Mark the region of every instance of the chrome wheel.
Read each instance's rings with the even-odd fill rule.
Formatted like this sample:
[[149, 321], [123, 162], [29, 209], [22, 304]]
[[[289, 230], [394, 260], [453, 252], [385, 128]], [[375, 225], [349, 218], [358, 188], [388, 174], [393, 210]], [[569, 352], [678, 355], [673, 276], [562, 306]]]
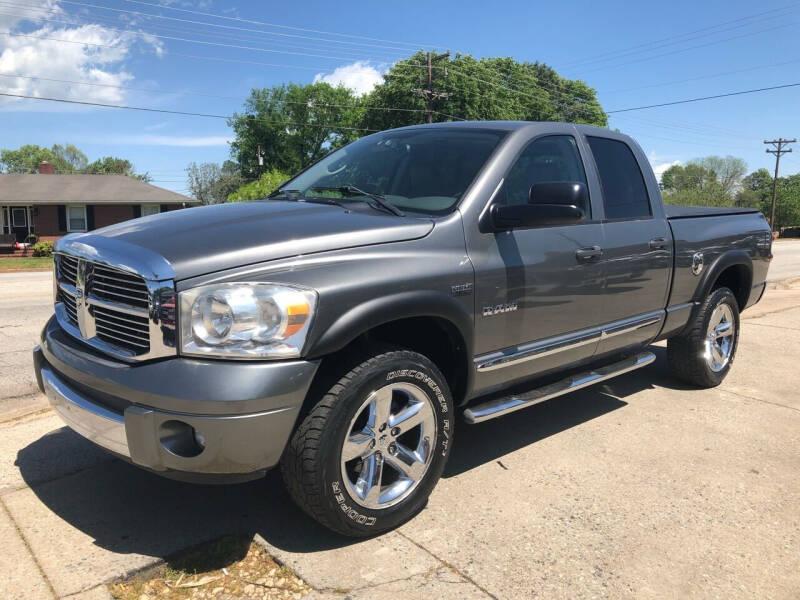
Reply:
[[437, 433], [437, 423], [432, 401], [424, 391], [414, 384], [397, 382], [383, 387], [369, 394], [351, 421], [341, 452], [341, 474], [352, 499], [361, 506], [372, 509], [387, 508], [400, 502], [411, 494], [424, 477], [430, 464]]
[[718, 372], [725, 368], [730, 361], [734, 347], [735, 320], [732, 309], [729, 305], [722, 303], [715, 308], [710, 318], [705, 341], [705, 351], [704, 356], [708, 365], [713, 371]]

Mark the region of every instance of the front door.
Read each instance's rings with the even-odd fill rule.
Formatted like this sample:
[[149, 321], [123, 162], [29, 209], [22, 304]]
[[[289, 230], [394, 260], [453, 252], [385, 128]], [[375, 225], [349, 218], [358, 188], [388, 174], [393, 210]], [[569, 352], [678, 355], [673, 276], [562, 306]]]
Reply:
[[[578, 224], [532, 228], [481, 234], [469, 250], [477, 275], [475, 285], [476, 306], [475, 343], [476, 392], [486, 391], [498, 385], [533, 376], [589, 358], [593, 355], [600, 337], [599, 324], [604, 291], [604, 270], [602, 256], [587, 256], [585, 249], [604, 246], [603, 225], [598, 221], [592, 221], [592, 206], [585, 206], [586, 220]], [[527, 202], [531, 185], [543, 182], [586, 182], [585, 172], [575, 138], [570, 135], [550, 135], [534, 139], [526, 146], [507, 173], [494, 202], [514, 204]]]
[[10, 207], [10, 219], [11, 233], [15, 234], [17, 242], [24, 242], [29, 233], [28, 222], [28, 211], [27, 207]]

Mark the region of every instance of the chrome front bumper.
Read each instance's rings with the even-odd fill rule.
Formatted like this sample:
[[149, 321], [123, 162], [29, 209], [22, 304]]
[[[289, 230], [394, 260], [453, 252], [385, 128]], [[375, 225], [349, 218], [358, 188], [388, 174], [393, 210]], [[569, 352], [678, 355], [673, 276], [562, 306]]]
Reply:
[[89, 353], [61, 330], [52, 318], [43, 332], [42, 344], [34, 349], [33, 360], [38, 384], [56, 412], [71, 429], [93, 443], [136, 465], [172, 478], [208, 483], [244, 481], [258, 477], [277, 464], [292, 431], [317, 365], [304, 361], [242, 364], [234, 361], [203, 361], [178, 358], [133, 365], [110, 361]]
[[49, 368], [43, 367], [40, 372], [45, 393], [54, 409], [68, 426], [87, 439], [104, 448], [122, 456], [130, 457], [126, 433], [124, 416], [109, 410], [84, 398], [69, 387]]

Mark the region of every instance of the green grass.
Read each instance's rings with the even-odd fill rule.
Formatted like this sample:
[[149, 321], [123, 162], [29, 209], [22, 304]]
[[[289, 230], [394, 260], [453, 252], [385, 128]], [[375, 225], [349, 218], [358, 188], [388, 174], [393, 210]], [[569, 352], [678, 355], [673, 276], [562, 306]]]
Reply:
[[23, 270], [42, 269], [52, 269], [52, 257], [23, 257], [19, 258], [5, 257], [0, 256], [0, 272]]

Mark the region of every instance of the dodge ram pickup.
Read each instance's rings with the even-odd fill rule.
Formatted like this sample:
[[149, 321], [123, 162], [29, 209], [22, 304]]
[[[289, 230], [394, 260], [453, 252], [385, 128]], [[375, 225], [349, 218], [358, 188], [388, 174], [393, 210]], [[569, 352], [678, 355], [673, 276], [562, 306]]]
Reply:
[[345, 536], [368, 536], [393, 528], [421, 510], [441, 475], [452, 448], [456, 419], [475, 425], [645, 366], [656, 360], [648, 345], [667, 339], [667, 360], [676, 377], [699, 387], [718, 386], [732, 366], [738, 342], [740, 313], [763, 295], [773, 242], [765, 219], [757, 210], [664, 207], [657, 181], [641, 148], [629, 137], [604, 129], [569, 124], [518, 122], [463, 122], [407, 127], [366, 136], [331, 153], [258, 202], [201, 207], [150, 216], [60, 239], [55, 248], [54, 311], [33, 354], [38, 384], [65, 422], [79, 434], [131, 463], [162, 475], [194, 481], [227, 482], [255, 479], [279, 464], [289, 494], [311, 517]]

